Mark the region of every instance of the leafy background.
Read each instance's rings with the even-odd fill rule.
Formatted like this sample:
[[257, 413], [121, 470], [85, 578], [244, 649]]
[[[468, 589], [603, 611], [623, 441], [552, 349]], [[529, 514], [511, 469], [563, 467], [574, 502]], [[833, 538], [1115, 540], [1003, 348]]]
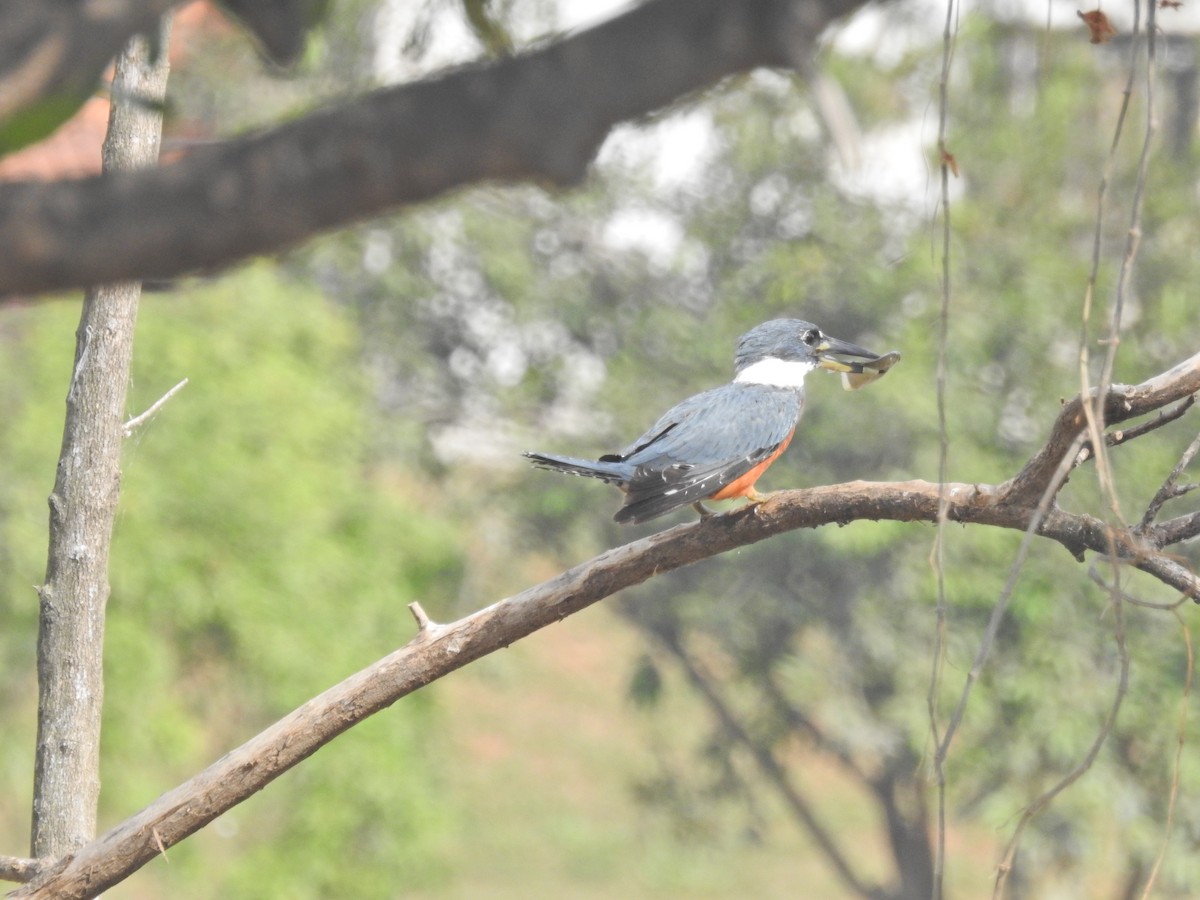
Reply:
[[[779, 73], [740, 78], [612, 139], [583, 189], [560, 195], [532, 187], [482, 188], [321, 239], [282, 257], [145, 298], [130, 410], [141, 411], [184, 375], [191, 383], [129, 442], [109, 608], [102, 826], [118, 821], [318, 691], [401, 644], [414, 632], [404, 605], [417, 598], [439, 620], [462, 615], [659, 524], [624, 531], [608, 521], [618, 499], [599, 485], [526, 470], [520, 449], [597, 453], [619, 445], [671, 402], [726, 377], [735, 335], [773, 315], [804, 315], [840, 337], [905, 354], [903, 364], [865, 392], [844, 395], [834, 379], [814, 379], [801, 436], [763, 486], [937, 477], [938, 441], [935, 393], [941, 228], [923, 197], [897, 197], [841, 164], [804, 82]], [[786, 536], [661, 578], [458, 673], [381, 714], [114, 891], [113, 897], [614, 897], [852, 896], [752, 751], [765, 748], [862, 876], [902, 896], [918, 858], [888, 842], [887, 814], [924, 834], [931, 807], [927, 708], [936, 598], [929, 527], [866, 522]], [[978, 12], [962, 20], [951, 83], [951, 145], [963, 173], [955, 183], [947, 402], [952, 480], [995, 482], [1011, 476], [1044, 436], [1061, 400], [1078, 392], [1077, 355], [1099, 184], [1126, 75], [1127, 46], [1089, 46], [1082, 30], [1044, 30]], [[989, 896], [994, 863], [1022, 808], [1083, 758], [1112, 700], [1118, 669], [1108, 597], [1061, 548], [1036, 546], [948, 764], [952, 896]], [[1180, 621], [1165, 612], [1126, 608], [1132, 682], [1119, 721], [1092, 771], [1034, 823], [1012, 880], [1018, 896], [1125, 897], [1140, 888], [1163, 838], [1188, 649]], [[35, 721], [35, 593], [44, 566], [45, 518], [73, 344], [76, 304], [67, 299], [0, 315], [0, 722], [0, 842], [17, 853], [26, 839]], [[233, 32], [210, 32], [172, 79], [172, 128], [233, 133], [371, 82], [373, 3], [336, 2], [296, 74], [268, 74]], [[1147, 187], [1145, 230], [1116, 377], [1137, 382], [1196, 350], [1196, 147], [1186, 127], [1182, 143], [1163, 138]], [[935, 40], [895, 40], [864, 54], [830, 46], [822, 62], [858, 117], [867, 151], [907, 128], [927, 151], [940, 53]], [[1020, 535], [954, 527], [946, 531], [948, 630], [942, 716], [956, 699]], [[1136, 517], [1191, 437], [1187, 419], [1113, 454], [1125, 515]], [[1127, 223], [1141, 124], [1128, 132], [1116, 153], [1089, 346], [1102, 332]], [[1196, 737], [1187, 725], [1174, 832], [1158, 896], [1187, 896], [1197, 872]], [[519, 44], [556, 25], [553, 3], [502, 3], [498, 16]], [[1089, 468], [1070, 483], [1063, 504], [1100, 514], [1107, 508]], [[698, 123], [703, 139], [664, 159], [656, 143]], [[461, 28], [459, 7], [428, 5], [430, 30]], [[1162, 112], [1169, 126], [1189, 108], [1167, 85]], [[746, 740], [721, 721], [703, 683], [737, 720]], [[1148, 600], [1172, 599], [1133, 578], [1126, 588]]]

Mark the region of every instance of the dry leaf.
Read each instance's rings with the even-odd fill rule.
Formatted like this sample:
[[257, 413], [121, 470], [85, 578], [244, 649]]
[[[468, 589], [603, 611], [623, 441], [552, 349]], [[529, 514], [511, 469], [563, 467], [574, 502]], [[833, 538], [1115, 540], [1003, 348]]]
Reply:
[[1161, 9], [1177, 9], [1181, 8], [1183, 4], [1182, 0], [1159, 0], [1158, 7]]
[[941, 152], [941, 161], [957, 179], [960, 174], [957, 161], [954, 155], [943, 148]]
[[[1094, 44], [1108, 43], [1113, 36], [1117, 34], [1117, 30], [1113, 27], [1105, 13], [1098, 9], [1086, 13], [1080, 12], [1076, 13], [1083, 21], [1090, 31], [1090, 42]], [[1167, 3], [1173, 0], [1166, 0]]]

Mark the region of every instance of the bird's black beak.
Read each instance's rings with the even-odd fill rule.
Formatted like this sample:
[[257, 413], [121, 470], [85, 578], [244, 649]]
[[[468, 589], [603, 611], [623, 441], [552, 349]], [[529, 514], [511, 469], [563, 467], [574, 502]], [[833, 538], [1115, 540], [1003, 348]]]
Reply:
[[[856, 391], [880, 378], [900, 360], [900, 353], [892, 351], [882, 356], [857, 345], [831, 338], [826, 338], [815, 348], [818, 366], [832, 372], [840, 373], [843, 387], [846, 391]], [[859, 357], [864, 362], [851, 362], [837, 358], [839, 356]]]
[[859, 374], [863, 372], [863, 364], [845, 361], [835, 357], [842, 356], [855, 357], [872, 361], [879, 359], [881, 355], [857, 345], [829, 337], [824, 337], [821, 343], [814, 348], [818, 366], [832, 372]]

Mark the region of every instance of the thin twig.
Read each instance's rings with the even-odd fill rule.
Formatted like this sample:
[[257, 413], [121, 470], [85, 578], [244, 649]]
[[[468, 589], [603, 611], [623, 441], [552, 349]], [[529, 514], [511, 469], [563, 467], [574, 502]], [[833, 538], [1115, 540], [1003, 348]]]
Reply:
[[1195, 403], [1195, 396], [1188, 398], [1172, 409], [1162, 411], [1156, 417], [1131, 428], [1118, 430], [1106, 433], [1105, 438], [1105, 444], [1109, 447], [1121, 446], [1129, 442], [1152, 432], [1182, 417]]
[[1175, 601], [1168, 603], [1160, 603], [1143, 600], [1121, 589], [1118, 584], [1106, 582], [1096, 566], [1089, 566], [1088, 575], [1090, 579], [1103, 589], [1110, 592], [1118, 592], [1122, 601], [1138, 607], [1162, 611], [1175, 611], [1189, 599], [1184, 596]]
[[[1194, 403], [1194, 397], [1190, 397], [1172, 409], [1163, 411], [1153, 418], [1134, 427], [1107, 432], [1104, 437], [1105, 447], [1118, 447], [1159, 429], [1180, 418]], [[1095, 457], [1090, 437], [1084, 444], [1075, 460], [1075, 466], [1080, 466]]]
[[[1097, 462], [1097, 474], [1114, 515], [1122, 519], [1102, 438], [1106, 423], [1103, 403], [1111, 381], [1114, 361], [1119, 342], [1124, 300], [1133, 263], [1140, 238], [1140, 230], [1131, 228], [1121, 267], [1107, 341], [1107, 350], [1094, 403], [1084, 403], [1083, 409]], [[1095, 286], [1099, 270], [1106, 195], [1136, 80], [1141, 14], [1140, 0], [1135, 0], [1135, 13], [1128, 75], [1112, 141], [1099, 188], [1096, 222], [1093, 240], [1092, 261], [1081, 318], [1079, 369], [1082, 397], [1090, 396], [1088, 329]], [[1136, 191], [1132, 219], [1140, 227], [1141, 193]], [[1144, 177], [1138, 183], [1144, 189]], [[1143, 163], [1146, 158], [1143, 146]]]
[[160, 855], [164, 861], [169, 861], [167, 850], [157, 829], [151, 829], [152, 836], [156, 847]]
[[[1155, 85], [1157, 36], [1156, 13], [1157, 3], [1150, 1], [1147, 5], [1145, 86], [1146, 96], [1145, 128], [1131, 204], [1130, 222], [1117, 283], [1104, 363], [1099, 384], [1100, 394], [1104, 393], [1112, 382], [1116, 355], [1119, 348], [1124, 307], [1135, 262], [1140, 248], [1145, 194], [1151, 153], [1157, 128], [1157, 114]], [[1135, 0], [1135, 23], [1140, 19], [1139, 10], [1141, 0]], [[1096, 411], [1098, 417], [1104, 414], [1099, 406]], [[1135, 24], [1134, 42], [1136, 48], [1137, 37]]]
[[[1101, 488], [1117, 521], [1124, 522], [1106, 450], [1108, 445], [1104, 437], [1106, 404], [1119, 345], [1124, 303], [1141, 238], [1141, 214], [1151, 141], [1153, 134], [1153, 42], [1154, 18], [1152, 9], [1149, 17], [1148, 104], [1147, 127], [1132, 205], [1131, 222], [1121, 266], [1100, 380], [1091, 402], [1084, 402], [1083, 410]], [[1053, 788], [1042, 795], [1028, 807], [1014, 832], [998, 870], [993, 897], [1000, 898], [1023, 832], [1032, 818], [1090, 769], [1114, 724], [1128, 686], [1129, 658], [1125, 641], [1122, 593], [1119, 589], [1120, 561], [1115, 550], [1118, 540], [1118, 529], [1109, 527], [1104, 538], [1114, 549], [1109, 555], [1113, 568], [1113, 580], [1110, 594], [1114, 610], [1114, 634], [1121, 666], [1120, 679], [1109, 714], [1084, 760]], [[1093, 267], [1085, 296], [1080, 343], [1080, 373], [1083, 396], [1090, 394], [1087, 375], [1087, 326], [1098, 267], [1104, 196], [1131, 93], [1136, 70], [1137, 27], [1140, 22], [1140, 2], [1135, 0], [1135, 41], [1126, 93], [1101, 187], [1093, 255]]]
[[1016, 584], [1034, 538], [1039, 532], [1057, 493], [1073, 466], [1073, 461], [1085, 437], [1080, 433], [1064, 455], [1054, 475], [1045, 490], [1033, 515], [1030, 519], [1004, 585], [994, 607], [972, 667], [969, 671], [955, 708], [935, 757], [935, 764], [940, 765], [944, 760], [965, 713], [965, 708], [974, 685], [980, 675], [989, 656], [1001, 623], [1014, 593]]
[[1100, 729], [1083, 759], [1055, 785], [1034, 800], [1024, 811], [1006, 848], [1005, 854], [999, 864], [993, 891], [993, 900], [1000, 900], [1024, 830], [1030, 822], [1058, 796], [1089, 771], [1113, 728], [1128, 688], [1130, 661], [1125, 635], [1125, 626], [1123, 602], [1119, 594], [1113, 593], [1114, 626], [1114, 638], [1120, 667], [1118, 681], [1110, 708]]
[[1179, 791], [1182, 754], [1186, 743], [1189, 703], [1194, 674], [1194, 654], [1190, 630], [1186, 621], [1176, 609], [1174, 614], [1181, 628], [1186, 652], [1186, 670], [1184, 687], [1180, 702], [1175, 754], [1173, 762], [1171, 783], [1164, 832], [1160, 848], [1141, 896], [1143, 900], [1149, 900], [1151, 894], [1167, 852], [1174, 825], [1174, 818]]
[[1139, 529], [1145, 529], [1154, 521], [1164, 504], [1171, 499], [1183, 495], [1197, 486], [1188, 484], [1181, 489], [1176, 489], [1176, 483], [1186, 468], [1200, 450], [1200, 434], [1197, 434], [1181, 456], [1174, 468], [1150, 502], [1139, 524]]
[[188, 384], [188, 378], [184, 378], [142, 413], [126, 422], [123, 427], [125, 436], [129, 438], [137, 428], [156, 413], [179, 391]]
[[[941, 742], [938, 720], [938, 697], [945, 654], [948, 604], [945, 585], [945, 552], [948, 468], [949, 443], [946, 404], [947, 353], [951, 290], [951, 218], [949, 184], [952, 157], [948, 147], [948, 86], [953, 56], [956, 30], [956, 0], [947, 0], [943, 38], [942, 65], [938, 91], [939, 113], [938, 137], [942, 219], [942, 288], [939, 321], [936, 381], [939, 434], [939, 511], [931, 561], [935, 573], [937, 598], [935, 617], [935, 632], [927, 703], [931, 740], [940, 752]], [[934, 752], [934, 774], [937, 790], [937, 828], [934, 858], [932, 900], [941, 900], [944, 890], [946, 827], [946, 786], [943, 753]]]

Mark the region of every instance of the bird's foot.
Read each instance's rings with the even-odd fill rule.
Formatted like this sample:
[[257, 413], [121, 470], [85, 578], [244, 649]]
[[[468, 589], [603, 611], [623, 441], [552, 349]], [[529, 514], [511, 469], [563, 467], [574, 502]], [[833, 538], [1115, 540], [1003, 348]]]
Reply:
[[702, 522], [715, 515], [716, 513], [704, 506], [702, 502], [698, 501], [692, 503], [692, 506], [700, 516]]
[[751, 487], [744, 495], [750, 506], [757, 506], [772, 498], [776, 492], [760, 493]]

